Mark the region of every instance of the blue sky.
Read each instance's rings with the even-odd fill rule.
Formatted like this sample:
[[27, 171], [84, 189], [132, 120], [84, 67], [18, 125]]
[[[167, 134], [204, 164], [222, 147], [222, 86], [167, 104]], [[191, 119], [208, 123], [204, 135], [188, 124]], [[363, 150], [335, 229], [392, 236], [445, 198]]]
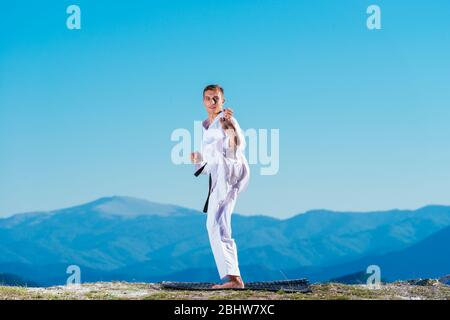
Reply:
[[[252, 179], [249, 188], [238, 201], [236, 211], [245, 214], [265, 214], [282, 217], [317, 208], [358, 211], [419, 207], [428, 204], [450, 204], [450, 89], [450, 2], [446, 0], [420, 1], [278, 1], [273, 0], [215, 1], [196, 0], [170, 1], [10, 1], [2, 4], [0, 15], [0, 216], [24, 211], [47, 210], [79, 204], [107, 195], [125, 195], [201, 209], [207, 192], [207, 179], [194, 179], [189, 165], [176, 166], [171, 162], [170, 153], [175, 144], [169, 137], [176, 128], [193, 129], [193, 121], [205, 118], [201, 97], [202, 88], [211, 82], [224, 85], [227, 99], [242, 128], [280, 129], [280, 169], [276, 176], [259, 176], [260, 165], [252, 165]], [[366, 28], [366, 8], [374, 3], [380, 6], [382, 14], [382, 30], [371, 31]], [[66, 9], [72, 3], [81, 7], [81, 30], [67, 30]]]

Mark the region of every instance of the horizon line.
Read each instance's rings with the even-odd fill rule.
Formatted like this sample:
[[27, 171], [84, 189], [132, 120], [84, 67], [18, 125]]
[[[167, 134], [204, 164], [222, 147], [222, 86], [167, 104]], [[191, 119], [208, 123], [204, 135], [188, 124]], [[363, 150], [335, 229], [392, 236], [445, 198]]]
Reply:
[[[428, 204], [413, 208], [395, 208], [380, 210], [381, 209], [375, 210], [362, 211], [350, 210], [347, 211], [343, 210], [336, 210], [324, 208], [319, 208], [311, 209], [301, 212], [296, 213], [290, 216], [281, 218], [269, 214], [259, 213], [248, 214], [236, 212], [232, 213], [242, 216], [248, 217], [261, 216], [281, 220], [288, 220], [299, 215], [321, 211], [325, 211], [338, 214], [341, 213], [356, 213], [360, 214], [377, 213], [381, 213], [393, 211], [417, 211], [429, 207], [450, 207], [450, 205], [440, 204]], [[142, 201], [145, 201], [154, 204], [168, 206], [177, 207], [194, 211], [201, 212], [201, 210], [188, 207], [177, 204], [153, 201], [145, 198], [141, 198], [133, 196], [119, 195], [114, 194], [109, 196], [103, 196], [90, 201], [84, 202], [79, 204], [71, 205], [59, 208], [47, 210], [41, 210], [27, 211], [0, 215], [0, 219], [4, 219], [19, 215], [38, 213], [47, 213], [79, 207], [96, 202], [103, 199], [126, 198]]]

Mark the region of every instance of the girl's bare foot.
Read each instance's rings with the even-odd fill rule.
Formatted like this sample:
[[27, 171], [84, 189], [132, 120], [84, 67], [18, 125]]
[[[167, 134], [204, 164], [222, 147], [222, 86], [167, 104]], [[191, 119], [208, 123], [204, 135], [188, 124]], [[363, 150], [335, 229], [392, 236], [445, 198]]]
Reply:
[[240, 276], [229, 276], [230, 280], [228, 282], [218, 285], [214, 285], [213, 284], [212, 289], [242, 289], [245, 287], [243, 282]]

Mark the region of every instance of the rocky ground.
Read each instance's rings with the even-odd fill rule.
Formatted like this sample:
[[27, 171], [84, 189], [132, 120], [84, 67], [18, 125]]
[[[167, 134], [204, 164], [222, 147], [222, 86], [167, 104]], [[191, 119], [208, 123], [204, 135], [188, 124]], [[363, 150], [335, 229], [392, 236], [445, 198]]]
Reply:
[[46, 288], [16, 287], [0, 286], [0, 299], [58, 299], [102, 299], [150, 299], [163, 299], [167, 300], [178, 299], [200, 300], [207, 299], [241, 299], [245, 300], [249, 299], [262, 300], [266, 299], [283, 300], [297, 299], [301, 300], [310, 299], [370, 299], [397, 300], [410, 299], [414, 300], [437, 299], [450, 300], [450, 286], [443, 284], [436, 280], [424, 280], [412, 282], [399, 282], [382, 285], [378, 288], [370, 288], [364, 285], [324, 284], [312, 284], [310, 293], [289, 293], [281, 291], [275, 292], [254, 291], [250, 290], [236, 291], [231, 290], [213, 291], [176, 291], [161, 289], [160, 285], [156, 283], [101, 282], [95, 283], [86, 283], [79, 286], [58, 286]]

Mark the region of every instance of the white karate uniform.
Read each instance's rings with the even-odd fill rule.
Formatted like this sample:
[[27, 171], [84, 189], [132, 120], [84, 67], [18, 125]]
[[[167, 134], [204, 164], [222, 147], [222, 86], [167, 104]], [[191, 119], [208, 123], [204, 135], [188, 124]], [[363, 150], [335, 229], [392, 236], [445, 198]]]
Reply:
[[243, 133], [236, 119], [232, 118], [231, 120], [235, 126], [240, 142], [235, 154], [229, 146], [229, 138], [225, 133], [219, 119], [225, 115], [222, 111], [208, 127], [208, 120], [203, 121], [203, 132], [201, 153], [203, 158], [201, 162], [195, 165], [197, 171], [203, 167], [202, 174], [210, 175], [211, 186], [207, 206], [207, 227], [210, 243], [218, 270], [220, 279], [224, 279], [227, 275], [233, 275], [240, 276], [240, 272], [238, 264], [237, 247], [232, 235], [231, 224], [231, 215], [234, 209], [238, 194], [247, 188], [249, 180], [250, 174], [248, 163], [244, 153], [246, 145]]

